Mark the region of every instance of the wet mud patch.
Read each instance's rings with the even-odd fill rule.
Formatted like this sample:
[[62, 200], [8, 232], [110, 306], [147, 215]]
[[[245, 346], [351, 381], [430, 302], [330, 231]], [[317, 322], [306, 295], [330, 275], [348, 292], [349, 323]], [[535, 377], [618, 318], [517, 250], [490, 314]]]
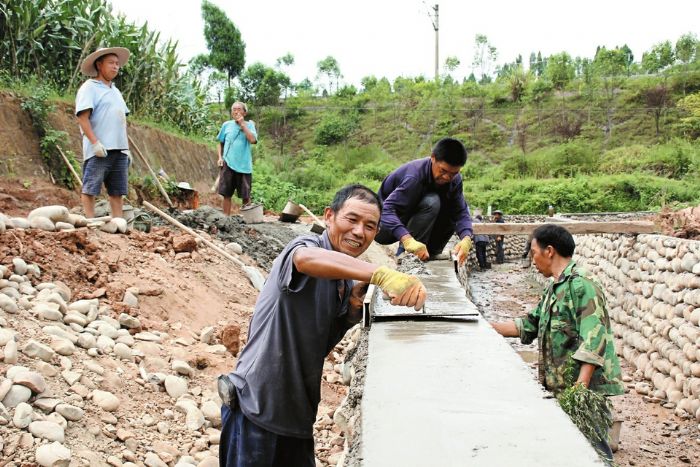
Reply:
[[255, 224], [245, 224], [240, 216], [226, 216], [221, 212], [209, 206], [204, 206], [196, 210], [186, 211], [174, 214], [178, 220], [188, 227], [206, 231], [225, 242], [235, 242], [241, 245], [243, 252], [255, 261], [259, 266], [267, 271], [271, 269], [274, 260], [288, 243], [299, 235], [299, 234], [284, 224], [275, 222]]

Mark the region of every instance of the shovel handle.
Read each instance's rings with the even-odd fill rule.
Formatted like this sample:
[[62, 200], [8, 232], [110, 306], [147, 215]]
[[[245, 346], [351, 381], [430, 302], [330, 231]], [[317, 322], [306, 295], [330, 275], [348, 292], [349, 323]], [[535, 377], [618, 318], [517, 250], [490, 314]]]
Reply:
[[314, 221], [320, 225], [325, 228], [326, 226], [324, 222], [322, 221], [312, 212], [305, 206], [303, 204], [299, 204], [297, 205], [301, 208], [314, 219]]

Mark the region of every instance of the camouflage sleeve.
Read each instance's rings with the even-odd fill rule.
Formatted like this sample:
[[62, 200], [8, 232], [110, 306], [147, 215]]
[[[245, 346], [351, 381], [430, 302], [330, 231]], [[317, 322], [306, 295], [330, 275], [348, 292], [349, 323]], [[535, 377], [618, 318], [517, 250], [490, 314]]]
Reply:
[[514, 320], [516, 328], [520, 335], [520, 339], [523, 344], [528, 344], [534, 341], [538, 335], [538, 330], [541, 313], [541, 308], [544, 301], [544, 294], [538, 305], [525, 316], [519, 317]]
[[591, 280], [578, 276], [572, 283], [574, 303], [576, 307], [576, 315], [579, 322], [579, 332], [581, 344], [571, 358], [584, 363], [589, 363], [599, 367], [604, 365], [604, 359], [608, 336], [607, 327], [609, 323], [605, 297], [601, 287]]

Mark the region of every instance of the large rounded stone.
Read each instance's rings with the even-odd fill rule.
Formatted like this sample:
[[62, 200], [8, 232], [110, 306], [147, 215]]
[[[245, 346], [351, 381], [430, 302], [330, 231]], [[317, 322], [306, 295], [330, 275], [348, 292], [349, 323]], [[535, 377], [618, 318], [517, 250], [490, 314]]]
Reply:
[[55, 407], [55, 411], [61, 415], [67, 420], [72, 421], [77, 421], [83, 418], [85, 412], [81, 408], [68, 404], [64, 403], [60, 403]]
[[13, 418], [13, 424], [16, 428], [23, 429], [27, 427], [32, 422], [33, 416], [33, 409], [28, 403], [23, 402], [18, 404], [15, 410]]
[[46, 383], [43, 377], [38, 373], [30, 371], [23, 371], [15, 375], [13, 379], [14, 383], [17, 384], [28, 387], [33, 393], [38, 394], [43, 393], [46, 389]]
[[18, 362], [17, 344], [14, 339], [7, 342], [4, 348], [4, 364], [14, 364]]
[[172, 370], [179, 374], [186, 376], [192, 376], [194, 372], [192, 368], [187, 362], [180, 360], [174, 359], [171, 365]]
[[116, 343], [113, 350], [116, 356], [121, 359], [131, 361], [133, 360], [133, 353], [130, 347], [123, 343]]
[[27, 387], [20, 385], [14, 384], [6, 395], [2, 401], [3, 405], [9, 408], [13, 408], [17, 406], [21, 403], [26, 402], [30, 399], [31, 395], [31, 390]]
[[210, 421], [213, 426], [217, 427], [221, 425], [221, 409], [219, 405], [212, 401], [208, 400], [201, 405], [201, 410], [205, 418]]
[[14, 273], [20, 275], [24, 275], [26, 274], [28, 269], [27, 264], [22, 258], [17, 257], [12, 259], [12, 261], [14, 269]]
[[10, 329], [0, 328], [0, 346], [2, 346], [6, 345], [9, 341], [13, 340], [14, 341], [16, 337], [15, 337], [17, 333], [13, 330]]
[[104, 410], [110, 412], [116, 411], [120, 404], [118, 397], [111, 393], [106, 391], [96, 390], [93, 393], [93, 402]]
[[35, 421], [29, 424], [29, 431], [36, 437], [49, 440], [50, 441], [57, 441], [61, 443], [64, 441], [64, 428], [57, 423], [49, 421]]
[[52, 360], [56, 353], [49, 347], [34, 340], [30, 339], [21, 351], [28, 356], [34, 358], [38, 358], [44, 361], [49, 362]]
[[69, 356], [75, 353], [76, 349], [72, 342], [66, 339], [60, 338], [53, 338], [51, 342], [51, 347], [54, 351], [60, 355], [65, 356]]
[[77, 345], [82, 348], [86, 349], [95, 348], [97, 345], [97, 341], [95, 337], [91, 334], [84, 332], [79, 335], [77, 341]]
[[35, 454], [36, 462], [43, 467], [66, 467], [70, 465], [71, 457], [71, 451], [67, 448], [58, 442], [54, 442], [49, 444], [45, 444], [38, 447]]
[[177, 399], [181, 396], [187, 392], [188, 386], [186, 381], [182, 378], [172, 375], [168, 375], [165, 379], [165, 385], [166, 391], [173, 399]]

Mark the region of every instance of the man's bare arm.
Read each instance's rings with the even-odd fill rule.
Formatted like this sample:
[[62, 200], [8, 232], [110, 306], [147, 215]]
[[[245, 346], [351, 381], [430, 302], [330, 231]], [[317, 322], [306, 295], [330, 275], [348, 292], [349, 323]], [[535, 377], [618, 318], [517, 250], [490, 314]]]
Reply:
[[98, 139], [94, 133], [91, 124], [89, 120], [91, 114], [91, 110], [85, 110], [78, 113], [77, 118], [78, 123], [84, 135], [87, 137], [91, 144], [95, 144], [98, 140]]
[[505, 337], [519, 337], [520, 334], [513, 320], [508, 321], [504, 322], [491, 323], [492, 327], [500, 334]]
[[328, 279], [349, 279], [366, 282], [371, 280], [372, 275], [378, 266], [352, 257], [346, 254], [315, 247], [298, 248], [294, 254], [293, 262], [296, 268], [300, 273], [313, 277]]

